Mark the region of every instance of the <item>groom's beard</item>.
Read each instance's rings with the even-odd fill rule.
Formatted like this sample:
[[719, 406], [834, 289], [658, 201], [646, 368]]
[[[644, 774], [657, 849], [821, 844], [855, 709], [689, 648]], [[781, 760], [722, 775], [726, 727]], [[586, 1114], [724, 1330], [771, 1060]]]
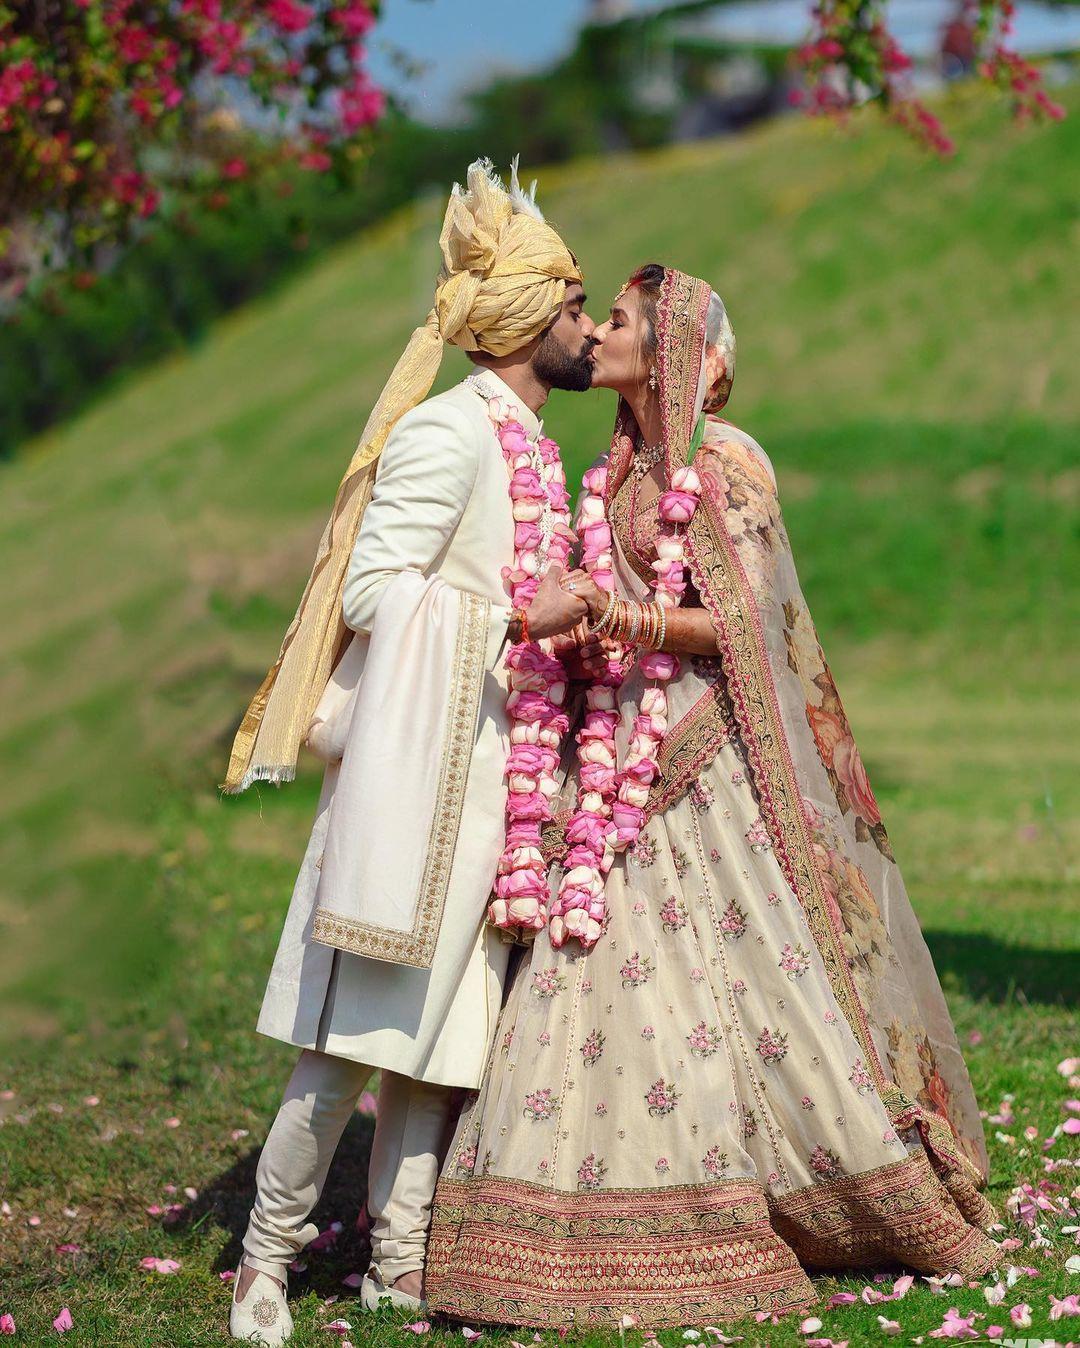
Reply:
[[575, 355], [562, 341], [549, 332], [541, 341], [532, 362], [534, 372], [539, 379], [550, 387], [570, 391], [586, 391], [591, 388], [593, 369], [589, 357], [594, 345], [591, 339], [586, 339], [579, 353]]

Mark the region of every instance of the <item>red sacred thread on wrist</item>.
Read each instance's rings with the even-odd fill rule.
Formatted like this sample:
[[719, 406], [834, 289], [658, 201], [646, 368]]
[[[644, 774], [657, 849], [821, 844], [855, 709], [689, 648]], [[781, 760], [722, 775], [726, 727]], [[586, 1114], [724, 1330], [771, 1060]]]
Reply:
[[522, 640], [528, 644], [531, 640], [526, 609], [523, 607], [519, 610], [522, 630]]

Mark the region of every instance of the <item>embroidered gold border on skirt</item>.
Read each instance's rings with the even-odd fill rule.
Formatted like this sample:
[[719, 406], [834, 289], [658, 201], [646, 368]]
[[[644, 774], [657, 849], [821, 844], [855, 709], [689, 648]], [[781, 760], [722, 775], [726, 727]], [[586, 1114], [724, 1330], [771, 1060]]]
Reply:
[[730, 1181], [701, 1186], [562, 1192], [521, 1181], [479, 1176], [470, 1180], [440, 1180], [436, 1193], [426, 1264], [426, 1296], [429, 1309], [471, 1320], [541, 1327], [592, 1324], [614, 1326], [626, 1311], [637, 1315], [643, 1325], [660, 1327], [739, 1317], [760, 1310], [781, 1313], [810, 1305], [814, 1290], [792, 1251], [771, 1227], [763, 1192], [757, 1183]]
[[854, 1176], [841, 1176], [771, 1200], [756, 1182], [735, 1180], [679, 1187], [561, 1192], [524, 1181], [485, 1176], [438, 1181], [427, 1254], [426, 1293], [429, 1309], [463, 1319], [540, 1328], [616, 1324], [623, 1313], [635, 1314], [642, 1328], [659, 1328], [737, 1319], [758, 1311], [781, 1314], [810, 1307], [819, 1299], [805, 1270], [900, 1265], [925, 1272], [976, 1277], [992, 1269], [1002, 1256], [987, 1233], [967, 1223], [934, 1173], [925, 1153], [913, 1153], [906, 1160]]

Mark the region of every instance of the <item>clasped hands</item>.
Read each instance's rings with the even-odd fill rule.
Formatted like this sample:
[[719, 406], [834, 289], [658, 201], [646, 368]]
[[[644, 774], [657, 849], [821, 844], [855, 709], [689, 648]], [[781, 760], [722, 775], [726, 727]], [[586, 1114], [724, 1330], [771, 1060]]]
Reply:
[[608, 595], [599, 589], [585, 570], [578, 568], [567, 571], [553, 564], [545, 574], [528, 609], [529, 633], [534, 638], [550, 637], [556, 651], [573, 678], [591, 679], [604, 671], [610, 644], [600, 637], [588, 635], [587, 628], [600, 617], [608, 601]]

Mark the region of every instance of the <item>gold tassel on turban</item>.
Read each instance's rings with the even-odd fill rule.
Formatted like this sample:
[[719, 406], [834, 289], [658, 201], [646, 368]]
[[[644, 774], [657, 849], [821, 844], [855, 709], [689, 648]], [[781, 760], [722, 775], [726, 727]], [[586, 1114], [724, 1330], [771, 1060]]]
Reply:
[[519, 187], [515, 160], [509, 193], [494, 174], [490, 161], [480, 160], [469, 166], [466, 190], [454, 184], [439, 239], [444, 263], [437, 282], [434, 305], [424, 324], [416, 329], [375, 404], [339, 488], [303, 594], [275, 661], [251, 702], [236, 733], [223, 790], [237, 794], [257, 780], [292, 781], [300, 746], [333, 668], [352, 635], [342, 619], [342, 592], [349, 559], [375, 481], [380, 453], [397, 419], [427, 397], [440, 367], [444, 342], [501, 357], [520, 348], [542, 333], [559, 314], [568, 282], [582, 280], [576, 260], [541, 214], [534, 200], [535, 182], [527, 195]]

